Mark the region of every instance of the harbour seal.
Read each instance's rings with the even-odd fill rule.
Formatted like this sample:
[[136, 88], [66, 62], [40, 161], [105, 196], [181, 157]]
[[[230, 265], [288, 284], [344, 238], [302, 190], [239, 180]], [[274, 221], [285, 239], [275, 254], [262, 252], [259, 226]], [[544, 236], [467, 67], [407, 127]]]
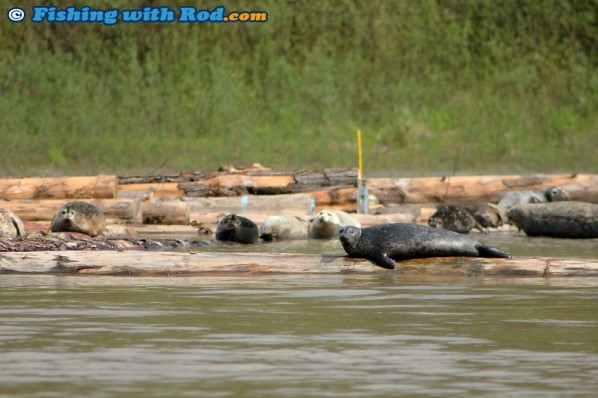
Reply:
[[64, 204], [57, 212], [54, 216], [51, 222], [51, 232], [76, 232], [86, 234], [94, 237], [100, 235], [105, 231], [106, 225], [105, 217], [103, 211], [97, 206], [91, 203], [77, 201]]
[[523, 204], [512, 207], [507, 213], [509, 218], [521, 229], [529, 236], [548, 236], [568, 238], [598, 238], [598, 204], [579, 202], [565, 201], [560, 202], [537, 204]]
[[257, 225], [249, 219], [235, 214], [229, 214], [218, 221], [216, 235], [216, 239], [220, 241], [228, 241], [249, 244], [257, 243], [259, 234]]
[[346, 212], [333, 210], [322, 210], [315, 215], [310, 225], [309, 232], [309, 238], [314, 239], [331, 239], [338, 238], [339, 236], [340, 229], [345, 226], [352, 226], [361, 227], [360, 223], [358, 222]]
[[306, 221], [296, 216], [287, 216], [283, 215], [281, 216], [274, 216], [266, 218], [260, 225], [259, 236], [265, 241], [279, 240], [302, 239], [307, 238], [309, 225]]
[[0, 208], [0, 238], [12, 238], [21, 237], [25, 236], [25, 229], [22, 220], [13, 212], [9, 210]]
[[439, 206], [433, 215], [428, 218], [428, 226], [436, 228], [440, 228], [464, 234], [475, 228], [487, 234], [487, 230], [481, 225], [478, 222], [468, 210], [461, 206], [448, 205], [446, 206]]
[[484, 228], [496, 228], [505, 224], [508, 220], [507, 216], [504, 210], [497, 205], [493, 203], [481, 203], [470, 206], [465, 207], [474, 217], [479, 224]]
[[459, 256], [476, 257], [487, 257], [510, 258], [509, 254], [497, 249], [485, 245], [475, 240], [454, 232], [410, 223], [393, 223], [364, 228], [349, 226], [343, 228], [340, 233], [340, 240], [345, 251], [350, 257], [366, 258], [383, 268], [392, 269], [396, 266], [393, 260], [400, 260], [413, 258]]
[[568, 193], [562, 187], [554, 186], [546, 189], [534, 191], [529, 190], [513, 191], [507, 192], [498, 203], [499, 207], [506, 211], [512, 207], [519, 204], [536, 203], [541, 203], [561, 201], [566, 201], [569, 197]]

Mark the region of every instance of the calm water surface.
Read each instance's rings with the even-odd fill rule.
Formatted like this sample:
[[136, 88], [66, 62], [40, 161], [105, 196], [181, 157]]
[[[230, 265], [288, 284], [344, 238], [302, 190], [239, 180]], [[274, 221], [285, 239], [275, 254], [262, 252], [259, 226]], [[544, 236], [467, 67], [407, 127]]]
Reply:
[[[0, 275], [0, 397], [396, 397], [595, 397], [598, 392], [598, 278], [471, 278], [405, 277], [385, 270], [375, 275], [138, 277]], [[597, 240], [532, 239], [512, 234], [475, 235], [471, 236], [520, 256], [597, 257]], [[241, 246], [208, 247], [204, 250], [343, 253], [339, 243], [314, 241]]]

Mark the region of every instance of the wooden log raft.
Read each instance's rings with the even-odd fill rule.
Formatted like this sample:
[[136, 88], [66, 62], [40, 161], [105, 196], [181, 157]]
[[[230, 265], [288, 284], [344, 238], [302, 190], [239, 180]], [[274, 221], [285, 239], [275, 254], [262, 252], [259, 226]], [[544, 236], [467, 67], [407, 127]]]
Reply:
[[374, 178], [368, 180], [369, 189], [383, 204], [396, 203], [408, 203], [431, 204], [443, 203], [462, 204], [469, 204], [477, 202], [497, 202], [509, 190], [535, 190], [547, 188], [551, 186], [561, 186], [571, 194], [571, 200], [598, 202], [598, 174], [571, 174], [549, 175], [537, 174], [539, 175], [509, 176], [465, 176], [391, 179], [387, 178]]
[[13, 178], [0, 179], [0, 199], [74, 199], [93, 198], [100, 199], [115, 198], [117, 191], [117, 176], [82, 176], [80, 177]]
[[[18, 200], [0, 201], [0, 207], [11, 210], [15, 213], [24, 221], [50, 221], [59, 208], [70, 200], [64, 199], [45, 199], [43, 200]], [[131, 199], [75, 199], [82, 201], [92, 203], [101, 208], [107, 218], [112, 218], [127, 222], [136, 224], [142, 222], [142, 210], [139, 200]]]
[[494, 275], [547, 277], [558, 276], [598, 276], [598, 259], [563, 259], [530, 257], [506, 259], [466, 258], [461, 257], [420, 259], [398, 262], [396, 270], [385, 270], [364, 259], [356, 259], [334, 254], [327, 255], [275, 253], [154, 252], [140, 251], [105, 252], [89, 251], [65, 251], [45, 252], [0, 253], [0, 273], [49, 274], [144, 275], [205, 274], [306, 274], [362, 273], [367, 274], [399, 274], [481, 276]]

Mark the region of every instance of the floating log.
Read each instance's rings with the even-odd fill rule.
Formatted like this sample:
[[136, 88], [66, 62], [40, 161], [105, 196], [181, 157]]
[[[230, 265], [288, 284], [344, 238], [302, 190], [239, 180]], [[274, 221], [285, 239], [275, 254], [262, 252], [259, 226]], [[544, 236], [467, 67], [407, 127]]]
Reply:
[[178, 199], [160, 199], [149, 202], [142, 202], [141, 206], [143, 217], [143, 223], [148, 224], [164, 224], [168, 225], [181, 224], [185, 225], [189, 223], [188, 204]]
[[153, 239], [133, 237], [91, 237], [87, 235], [78, 233], [38, 233], [19, 239], [0, 239], [0, 259], [2, 256], [2, 252], [16, 252], [23, 253], [27, 252], [52, 251], [74, 251], [89, 250], [104, 251], [127, 250], [162, 249], [161, 250], [180, 248], [190, 248], [210, 245], [210, 241], [195, 239], [191, 240], [171, 239]]
[[239, 214], [248, 213], [256, 213], [274, 215], [304, 215], [310, 213], [313, 198], [311, 194], [288, 194], [286, 195], [246, 195], [241, 197], [203, 198], [184, 198], [183, 200], [188, 204], [189, 214], [189, 221], [197, 220], [198, 215], [209, 213], [235, 213]]
[[[50, 221], [58, 209], [64, 204], [70, 201], [66, 199], [45, 199], [43, 200], [12, 200], [0, 202], [0, 207], [12, 210], [24, 221]], [[112, 218], [131, 223], [141, 223], [142, 219], [140, 201], [132, 199], [78, 199], [76, 200], [92, 203], [101, 208], [107, 218]]]
[[115, 198], [117, 190], [117, 176], [83, 176], [81, 177], [13, 178], [0, 179], [0, 199], [75, 199], [94, 198], [98, 199], [111, 198]]
[[571, 174], [549, 175], [537, 174], [539, 175], [520, 176], [516, 175], [506, 176], [465, 176], [391, 179], [387, 178], [376, 178], [368, 179], [369, 190], [384, 204], [393, 203], [408, 203], [431, 204], [445, 203], [460, 204], [469, 204], [479, 202], [496, 202], [508, 191], [516, 189], [538, 190], [558, 185], [570, 192], [573, 200], [588, 201], [592, 202], [598, 198], [598, 174]]
[[170, 182], [168, 183], [149, 183], [127, 184], [120, 184], [118, 187], [118, 196], [126, 197], [135, 194], [142, 194], [148, 198], [165, 198], [180, 197], [184, 195], [185, 191], [179, 187], [179, 183], [175, 182]]
[[420, 259], [398, 262], [396, 270], [387, 270], [377, 266], [367, 260], [357, 259], [335, 254], [323, 255], [310, 254], [264, 253], [169, 252], [125, 251], [117, 252], [111, 251], [44, 251], [40, 252], [0, 253], [0, 272], [32, 274], [48, 273], [56, 274], [138, 275], [217, 274], [310, 274], [362, 273], [367, 274], [398, 274], [475, 276], [497, 275], [546, 277], [559, 276], [598, 276], [598, 259], [563, 259], [531, 257], [506, 259], [466, 258], [461, 257]]
[[355, 188], [357, 184], [357, 170], [353, 168], [333, 168], [320, 171], [301, 171], [294, 173], [287, 173], [278, 171], [266, 170], [250, 171], [242, 173], [234, 173], [230, 174], [220, 173], [213, 175], [209, 178], [200, 178], [180, 182], [178, 187], [185, 191], [185, 195], [193, 197], [218, 196], [237, 196], [247, 194], [268, 195], [311, 192], [315, 190], [330, 189]]

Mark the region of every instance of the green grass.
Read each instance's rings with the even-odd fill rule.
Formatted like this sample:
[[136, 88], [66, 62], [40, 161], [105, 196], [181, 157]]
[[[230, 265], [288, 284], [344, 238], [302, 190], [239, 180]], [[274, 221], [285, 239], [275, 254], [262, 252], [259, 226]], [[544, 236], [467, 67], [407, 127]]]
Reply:
[[[225, 163], [241, 165], [257, 162], [280, 169], [299, 169], [357, 165], [356, 128], [364, 134], [364, 164], [369, 175], [420, 175], [438, 173], [598, 172], [598, 8], [595, 1], [538, 1], [534, 0], [474, 1], [307, 1], [251, 3], [250, 9], [269, 12], [267, 24], [118, 24], [110, 28], [102, 25], [9, 23], [5, 18], [7, 5], [0, 6], [0, 165], [1, 175], [118, 173], [123, 174], [214, 169]], [[126, 9], [145, 1], [93, 1], [93, 7]], [[248, 3], [228, 1], [207, 6], [225, 5], [227, 10], [246, 10]], [[176, 1], [152, 1], [152, 5], [177, 7]], [[22, 1], [24, 9], [51, 1]]]

